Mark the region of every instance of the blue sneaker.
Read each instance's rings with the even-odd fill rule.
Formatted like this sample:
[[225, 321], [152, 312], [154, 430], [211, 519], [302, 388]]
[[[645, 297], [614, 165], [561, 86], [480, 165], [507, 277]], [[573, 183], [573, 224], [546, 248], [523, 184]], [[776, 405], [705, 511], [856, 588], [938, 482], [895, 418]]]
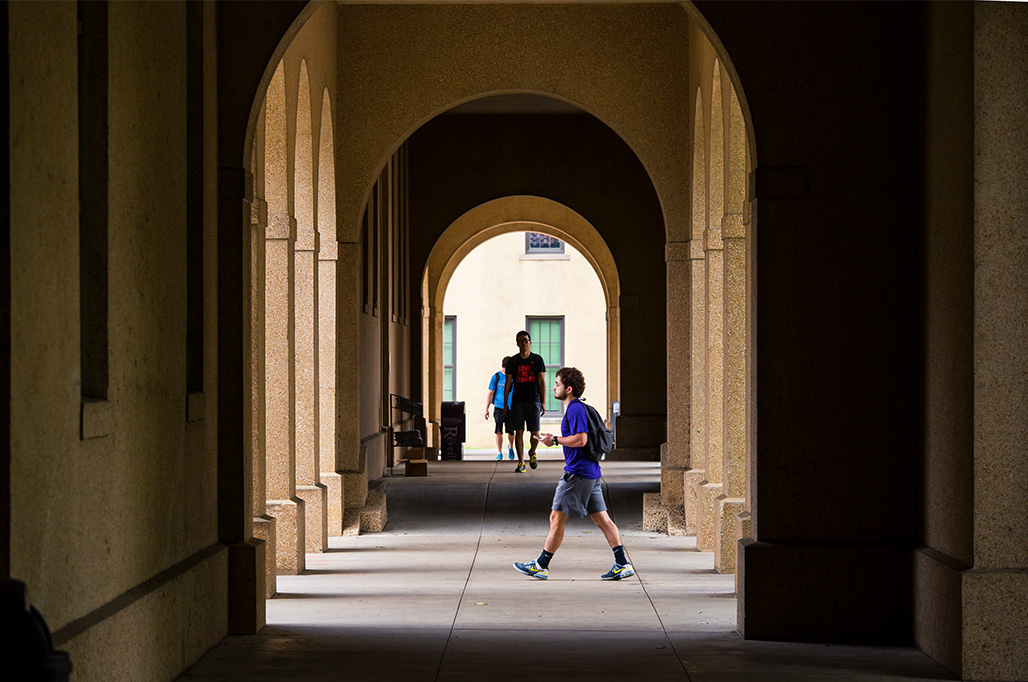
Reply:
[[499, 461], [503, 459], [503, 457], [502, 453], [500, 453], [496, 456], [495, 461]]
[[525, 563], [514, 562], [513, 567], [521, 573], [541, 580], [546, 580], [548, 577], [548, 570], [539, 566], [535, 560], [532, 560]]
[[600, 576], [602, 580], [619, 580], [634, 575], [635, 573], [634, 569], [630, 563], [623, 564], [619, 564], [615, 562], [611, 569], [606, 573]]
[[514, 460], [516, 456], [513, 447], [509, 447], [508, 450], [508, 459], [513, 460]]

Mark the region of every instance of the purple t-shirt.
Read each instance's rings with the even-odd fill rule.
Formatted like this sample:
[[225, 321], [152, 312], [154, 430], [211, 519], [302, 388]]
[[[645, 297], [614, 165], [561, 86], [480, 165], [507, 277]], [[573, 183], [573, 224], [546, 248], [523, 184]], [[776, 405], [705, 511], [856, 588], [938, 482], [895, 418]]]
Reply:
[[[586, 479], [597, 479], [602, 476], [599, 463], [594, 461], [585, 453], [584, 448], [574, 448], [563, 446], [565, 459], [565, 471], [580, 475]], [[561, 437], [570, 436], [580, 433], [588, 433], [588, 415], [585, 407], [576, 398], [568, 406], [561, 427]]]

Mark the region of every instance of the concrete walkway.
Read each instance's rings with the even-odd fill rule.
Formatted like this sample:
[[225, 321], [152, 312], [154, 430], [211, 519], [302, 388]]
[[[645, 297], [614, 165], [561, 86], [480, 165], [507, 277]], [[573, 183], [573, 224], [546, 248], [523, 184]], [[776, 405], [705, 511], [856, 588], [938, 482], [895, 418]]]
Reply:
[[547, 582], [517, 574], [510, 564], [537, 557], [547, 528], [548, 508], [562, 463], [547, 457], [535, 471], [516, 475], [511, 462], [432, 462], [428, 478], [405, 478], [398, 467], [388, 486], [389, 521], [385, 533], [331, 539], [329, 552], [308, 556], [305, 575], [278, 577], [278, 595], [268, 602], [268, 626], [257, 636], [227, 638], [181, 678], [185, 681], [260, 680], [408, 682], [635, 680], [651, 682], [896, 681], [956, 679], [930, 659], [914, 649], [791, 644], [742, 641], [735, 632], [734, 577], [715, 573], [712, 554], [696, 551], [694, 538], [673, 538], [642, 531], [642, 493], [658, 490], [659, 463], [605, 462], [606, 496], [638, 576], [618, 582], [599, 581], [613, 560], [602, 534], [588, 520], [570, 521], [564, 543], [551, 563]]

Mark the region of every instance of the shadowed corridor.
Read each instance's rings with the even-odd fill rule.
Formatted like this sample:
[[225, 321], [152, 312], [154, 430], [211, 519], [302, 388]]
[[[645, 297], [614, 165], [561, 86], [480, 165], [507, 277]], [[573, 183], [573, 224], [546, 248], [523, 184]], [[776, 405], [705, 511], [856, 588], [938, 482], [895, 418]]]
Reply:
[[714, 572], [712, 554], [696, 551], [694, 539], [642, 532], [642, 494], [659, 489], [659, 463], [605, 462], [606, 497], [638, 576], [614, 583], [597, 579], [613, 561], [602, 534], [587, 520], [570, 520], [564, 542], [551, 563], [549, 581], [537, 581], [514, 572], [511, 562], [537, 557], [547, 526], [547, 512], [561, 463], [548, 458], [526, 475], [514, 474], [509, 462], [432, 462], [428, 478], [405, 478], [398, 467], [388, 484], [389, 520], [385, 532], [354, 537], [334, 537], [327, 553], [308, 556], [304, 575], [278, 577], [278, 595], [268, 602], [268, 625], [256, 636], [229, 637], [192, 667], [181, 680], [374, 680], [378, 681], [537, 680], [587, 680], [609, 675], [619, 680], [686, 681], [856, 680], [865, 681], [955, 679], [939, 665], [913, 648], [839, 646], [742, 641], [736, 632], [735, 577]]

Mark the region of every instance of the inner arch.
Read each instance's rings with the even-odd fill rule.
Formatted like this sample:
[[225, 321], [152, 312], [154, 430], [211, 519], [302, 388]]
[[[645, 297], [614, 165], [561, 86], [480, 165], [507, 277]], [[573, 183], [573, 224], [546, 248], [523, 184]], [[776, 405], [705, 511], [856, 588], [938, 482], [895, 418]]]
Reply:
[[593, 268], [600, 282], [606, 303], [607, 357], [607, 382], [608, 398], [615, 399], [620, 395], [619, 376], [619, 309], [620, 285], [614, 257], [606, 243], [593, 225], [578, 213], [558, 202], [540, 196], [516, 195], [488, 201], [468, 211], [452, 223], [439, 237], [429, 255], [422, 280], [422, 299], [427, 304], [424, 317], [423, 378], [429, 421], [437, 421], [443, 391], [441, 365], [443, 305], [447, 285], [458, 265], [475, 248], [493, 237], [516, 231], [532, 231], [554, 236], [570, 244], [583, 255]]

